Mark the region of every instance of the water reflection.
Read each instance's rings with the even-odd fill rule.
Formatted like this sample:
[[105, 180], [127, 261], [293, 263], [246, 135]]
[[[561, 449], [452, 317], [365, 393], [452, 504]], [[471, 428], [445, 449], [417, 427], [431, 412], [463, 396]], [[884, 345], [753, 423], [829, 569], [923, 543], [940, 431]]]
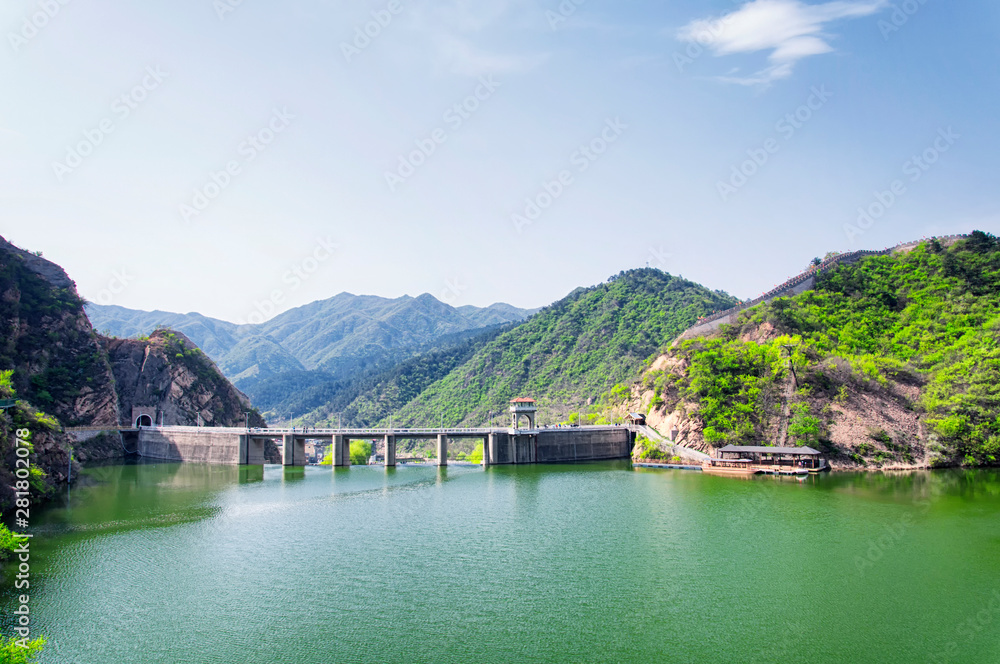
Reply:
[[264, 481], [264, 465], [258, 466], [241, 466], [239, 469], [239, 484], [246, 484], [260, 482]]

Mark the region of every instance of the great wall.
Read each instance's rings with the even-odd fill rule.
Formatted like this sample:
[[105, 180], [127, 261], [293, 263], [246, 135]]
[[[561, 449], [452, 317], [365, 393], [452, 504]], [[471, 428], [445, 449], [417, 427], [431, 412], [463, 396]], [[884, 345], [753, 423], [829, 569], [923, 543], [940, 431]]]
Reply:
[[870, 256], [878, 256], [910, 251], [924, 242], [935, 240], [946, 246], [968, 237], [967, 233], [926, 238], [899, 244], [882, 250], [862, 250], [836, 255], [785, 282], [753, 300], [703, 318], [677, 338], [674, 343], [706, 334], [717, 329], [722, 325], [735, 322], [738, 313], [779, 297], [788, 297], [810, 290], [814, 287], [816, 277], [824, 270], [843, 264], [849, 264]]

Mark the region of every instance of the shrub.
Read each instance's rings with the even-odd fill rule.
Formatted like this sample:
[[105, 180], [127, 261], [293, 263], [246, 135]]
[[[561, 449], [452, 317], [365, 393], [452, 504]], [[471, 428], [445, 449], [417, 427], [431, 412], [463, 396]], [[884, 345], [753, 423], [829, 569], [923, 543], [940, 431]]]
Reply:
[[[14, 637], [7, 639], [0, 637], [0, 662], [7, 664], [30, 664], [36, 661], [36, 658], [43, 649], [45, 644], [45, 637], [39, 637], [31, 641], [20, 641]], [[23, 643], [25, 647], [19, 644]]]

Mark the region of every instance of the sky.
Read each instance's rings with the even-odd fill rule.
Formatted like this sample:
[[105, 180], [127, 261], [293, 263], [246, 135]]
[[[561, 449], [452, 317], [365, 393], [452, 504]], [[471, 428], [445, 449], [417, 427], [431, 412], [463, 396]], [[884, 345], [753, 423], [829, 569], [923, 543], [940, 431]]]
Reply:
[[636, 0], [173, 0], [167, 3], [94, 0], [11, 0], [0, 9], [0, 236], [63, 265], [87, 300], [139, 309], [199, 313], [236, 322], [257, 320], [343, 291], [392, 297], [429, 293], [450, 304], [542, 306], [629, 268], [654, 267], [750, 299], [801, 271], [813, 256], [978, 229], [998, 234], [1000, 4], [989, 0], [828, 1]]

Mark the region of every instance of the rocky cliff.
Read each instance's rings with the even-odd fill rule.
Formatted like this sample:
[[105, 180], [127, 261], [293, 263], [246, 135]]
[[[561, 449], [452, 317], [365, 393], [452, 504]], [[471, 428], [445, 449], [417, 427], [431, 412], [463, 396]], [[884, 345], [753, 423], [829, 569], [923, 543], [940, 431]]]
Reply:
[[248, 411], [250, 426], [267, 426], [262, 417], [252, 407], [248, 398], [236, 389], [222, 374], [218, 367], [183, 334], [167, 330], [157, 330], [146, 339], [124, 339], [102, 338], [101, 342], [107, 354], [115, 379], [119, 410], [128, 421], [134, 408], [148, 408], [156, 413], [156, 424], [173, 425], [244, 426]]
[[83, 310], [84, 303], [72, 281], [61, 267], [36, 254], [20, 249], [0, 238], [0, 398], [19, 398], [18, 405], [0, 412], [0, 456], [7, 462], [0, 471], [0, 511], [9, 508], [18, 428], [30, 433], [33, 465], [42, 472], [32, 479], [36, 492], [44, 493], [65, 480], [71, 445], [76, 459], [88, 461], [124, 456], [124, 449], [117, 435], [97, 436], [77, 444], [63, 432], [63, 427], [108, 427], [131, 426], [134, 406], [158, 415], [161, 423], [179, 425], [242, 426], [248, 417], [252, 426], [266, 426], [247, 399], [187, 337], [163, 329], [142, 340], [109, 339], [96, 334]]
[[13, 385], [20, 396], [56, 418], [66, 426], [92, 425], [97, 426], [118, 424], [119, 416], [112, 372], [83, 308], [83, 301], [78, 295], [74, 284], [60, 267], [37, 255], [21, 250], [0, 238], [0, 370], [14, 370]]

